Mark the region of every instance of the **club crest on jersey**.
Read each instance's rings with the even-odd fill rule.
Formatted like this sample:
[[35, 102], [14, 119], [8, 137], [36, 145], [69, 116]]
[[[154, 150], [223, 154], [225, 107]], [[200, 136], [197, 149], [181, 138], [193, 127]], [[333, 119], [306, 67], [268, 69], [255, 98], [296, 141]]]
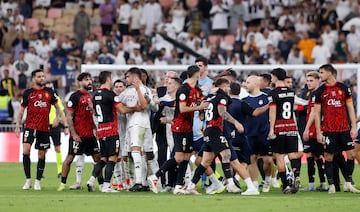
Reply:
[[[182, 101], [186, 99], [186, 95], [182, 93], [181, 95], [180, 93], [179, 99]], [[191, 97], [192, 96], [188, 97], [191, 98]]]
[[47, 93], [45, 93], [45, 98], [49, 98], [49, 94]]
[[336, 96], [336, 92], [334, 91], [332, 91], [332, 96]]
[[72, 107], [73, 105], [72, 101], [69, 100], [67, 104], [68, 107]]
[[264, 101], [263, 103], [263, 100], [259, 100], [258, 104], [261, 105], [263, 105]]

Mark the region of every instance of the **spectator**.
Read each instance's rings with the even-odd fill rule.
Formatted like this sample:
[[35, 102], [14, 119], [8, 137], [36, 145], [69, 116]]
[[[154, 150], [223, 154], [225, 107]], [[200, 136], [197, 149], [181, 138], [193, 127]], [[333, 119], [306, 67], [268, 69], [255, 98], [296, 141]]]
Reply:
[[149, 37], [153, 36], [155, 26], [161, 22], [162, 14], [161, 8], [159, 4], [160, 3], [155, 2], [155, 0], [149, 0], [145, 5], [142, 12], [141, 23], [141, 24], [145, 29], [145, 35]]
[[27, 88], [28, 80], [27, 74], [28, 75], [30, 75], [29, 66], [29, 65], [25, 60], [25, 55], [24, 51], [20, 51], [19, 55], [19, 59], [14, 62], [14, 66], [17, 71], [17, 73], [19, 73], [18, 83], [18, 87], [21, 93]]
[[12, 44], [13, 52], [12, 51], [13, 59], [18, 61], [20, 52], [27, 52], [27, 51], [29, 47], [29, 42], [24, 38], [24, 34], [23, 32], [19, 32], [17, 35], [16, 39], [14, 40]]
[[312, 56], [312, 51], [316, 44], [315, 39], [309, 38], [309, 32], [303, 32], [302, 34], [302, 38], [298, 43], [298, 47], [302, 52], [303, 56], [304, 54], [305, 63], [311, 64], [313, 63]]
[[212, 23], [212, 34], [217, 35], [225, 35], [227, 34], [228, 24], [227, 20], [228, 16], [229, 9], [227, 5], [223, 3], [223, 0], [215, 0], [215, 2], [210, 11], [210, 16], [213, 16]]
[[89, 36], [90, 32], [90, 28], [91, 22], [90, 24], [90, 19], [89, 15], [85, 12], [85, 5], [81, 4], [79, 8], [79, 10], [77, 14], [75, 15], [74, 20], [73, 26], [74, 34], [76, 40], [77, 46], [82, 46], [86, 38]]
[[16, 70], [16, 68], [12, 65], [11, 61], [11, 57], [9, 56], [5, 57], [4, 56], [3, 64], [0, 68], [0, 79], [6, 78], [5, 77], [4, 71], [7, 70], [8, 70], [9, 74], [9, 77], [14, 79], [17, 85], [18, 83], [18, 74], [19, 74]]
[[293, 43], [293, 41], [289, 39], [288, 33], [287, 31], [283, 31], [282, 36], [283, 36], [281, 40], [279, 41], [278, 46], [279, 51], [280, 49], [281, 55], [285, 60], [286, 62], [289, 53], [292, 47]]
[[10, 9], [13, 11], [16, 9], [14, 8], [18, 8], [18, 3], [14, 0], [8, 0], [7, 2], [3, 3], [2, 10], [3, 14], [6, 14], [9, 8]]
[[83, 55], [86, 57], [90, 57], [93, 53], [97, 52], [98, 54], [100, 47], [99, 43], [96, 39], [95, 34], [91, 34], [87, 37], [89, 38], [85, 40], [83, 47]]
[[49, 39], [45, 37], [44, 36], [41, 40], [41, 42], [36, 47], [36, 51], [39, 57], [43, 59], [44, 60], [48, 58], [49, 51], [50, 52], [52, 52], [52, 49], [49, 44]]
[[12, 98], [16, 96], [17, 92], [17, 85], [14, 79], [9, 76], [9, 71], [8, 69], [4, 69], [3, 72], [4, 76], [2, 80], [1, 78], [0, 85], [1, 89], [5, 89], [9, 97]]
[[29, 66], [29, 68], [30, 72], [25, 72], [25, 73], [29, 79], [30, 78], [32, 70], [39, 69], [41, 64], [44, 64], [44, 60], [37, 55], [35, 47], [31, 46], [30, 46], [28, 50], [29, 51], [25, 53], [24, 60]]
[[298, 32], [307, 32], [309, 29], [309, 24], [307, 23], [305, 18], [304, 15], [300, 15], [298, 20], [295, 25], [295, 31]]
[[102, 53], [98, 56], [98, 60], [99, 64], [113, 64], [115, 63], [115, 59], [116, 59], [114, 55], [113, 54], [108, 52], [108, 48], [107, 46], [103, 46], [101, 49]]
[[[334, 53], [336, 63], [345, 63], [350, 59], [349, 61], [351, 61], [351, 56], [349, 53], [348, 49], [348, 44], [346, 40], [346, 36], [344, 32], [340, 32], [339, 34], [339, 38], [336, 44], [335, 45], [335, 55]], [[358, 53], [359, 51], [360, 49], [358, 49]], [[358, 46], [360, 46], [359, 43]]]
[[37, 33], [37, 35], [38, 39], [47, 38], [47, 40], [50, 36], [50, 33], [45, 27], [44, 23], [40, 22], [39, 23], [38, 25], [39, 29]]
[[10, 54], [12, 53], [12, 45], [17, 36], [17, 33], [15, 29], [15, 25], [14, 24], [10, 24], [9, 27], [9, 31], [5, 33], [2, 39], [1, 45], [2, 47], [4, 52]]
[[11, 102], [11, 98], [8, 94], [8, 91], [5, 89], [1, 88], [0, 91], [0, 124], [12, 124], [13, 110]]
[[330, 63], [330, 59], [331, 55], [329, 48], [323, 44], [323, 42], [322, 38], [318, 38], [315, 46], [312, 51], [312, 55], [313, 63], [316, 64], [328, 64]]
[[333, 2], [328, 0], [326, 2], [326, 7], [321, 12], [321, 18], [320, 22], [321, 26], [325, 26], [325, 25], [329, 24], [331, 28], [331, 30], [338, 32], [340, 32], [340, 26], [337, 13], [333, 6]]
[[130, 34], [129, 25], [131, 14], [131, 7], [127, 0], [119, 0], [118, 3], [116, 11], [117, 19], [117, 24], [118, 24], [121, 35], [121, 36]]
[[140, 5], [139, 1], [134, 1], [132, 5], [132, 7], [130, 13], [130, 20], [129, 29], [131, 33], [131, 35], [137, 37], [140, 35], [141, 21], [142, 12], [142, 8]]
[[19, 6], [18, 4], [20, 12], [20, 13], [26, 20], [26, 18], [30, 18], [32, 14], [32, 12], [31, 8], [29, 4], [27, 4], [26, 0], [19, 0]]
[[65, 89], [65, 93], [66, 93], [70, 92], [71, 88], [71, 87], [75, 82], [76, 84], [76, 79], [79, 74], [79, 68], [78, 63], [81, 63], [81, 61], [77, 61], [79, 60], [74, 57], [70, 56], [68, 57], [68, 61], [66, 65], [66, 72]]
[[344, 23], [345, 23], [353, 18], [360, 17], [360, 6], [357, 4], [356, 3], [353, 7], [353, 11], [350, 12], [344, 19]]
[[170, 16], [172, 17], [172, 22], [171, 24], [175, 27], [175, 31], [177, 34], [183, 31], [185, 26], [185, 19], [187, 15], [187, 11], [185, 9], [184, 11], [183, 2], [179, 1], [177, 1], [172, 8], [170, 12]]
[[323, 40], [324, 45], [327, 46], [332, 54], [334, 53], [335, 45], [337, 41], [338, 33], [336, 31], [332, 31], [331, 28], [332, 27], [328, 24], [324, 26], [324, 30], [321, 36]]
[[101, 18], [100, 22], [102, 30], [102, 35], [106, 35], [106, 34], [110, 33], [110, 32], [116, 16], [116, 12], [114, 7], [110, 2], [110, 0], [104, 0], [104, 3], [100, 4], [99, 9], [100, 16]]
[[243, 19], [243, 16], [245, 12], [245, 8], [246, 9], [242, 3], [242, 0], [235, 0], [233, 5], [230, 7], [229, 12], [230, 20], [229, 29], [229, 33], [236, 35], [237, 34], [237, 30], [239, 23], [240, 19]]
[[351, 58], [351, 62], [360, 62], [360, 32], [358, 32], [355, 25], [352, 25], [350, 29], [350, 31], [346, 38], [346, 39], [348, 46], [348, 50], [350, 54]]

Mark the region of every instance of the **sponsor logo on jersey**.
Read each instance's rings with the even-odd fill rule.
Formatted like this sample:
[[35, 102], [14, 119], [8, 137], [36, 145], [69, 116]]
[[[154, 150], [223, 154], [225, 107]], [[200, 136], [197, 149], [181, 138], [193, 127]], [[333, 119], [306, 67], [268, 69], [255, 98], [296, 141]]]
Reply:
[[334, 99], [330, 99], [327, 101], [327, 105], [331, 106], [340, 107], [341, 107], [341, 101], [339, 100]]
[[35, 101], [34, 104], [35, 107], [47, 107], [47, 103], [39, 100], [37, 101]]

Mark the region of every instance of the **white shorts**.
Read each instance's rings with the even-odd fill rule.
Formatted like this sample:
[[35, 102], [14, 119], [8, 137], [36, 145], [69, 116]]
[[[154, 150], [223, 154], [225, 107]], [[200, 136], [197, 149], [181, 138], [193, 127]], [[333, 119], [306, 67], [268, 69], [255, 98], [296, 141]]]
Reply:
[[128, 127], [126, 133], [127, 135], [125, 140], [129, 143], [129, 147], [137, 146], [141, 147], [143, 152], [153, 152], [153, 144], [152, 133], [151, 128], [146, 128], [139, 126], [135, 125], [135, 126]]

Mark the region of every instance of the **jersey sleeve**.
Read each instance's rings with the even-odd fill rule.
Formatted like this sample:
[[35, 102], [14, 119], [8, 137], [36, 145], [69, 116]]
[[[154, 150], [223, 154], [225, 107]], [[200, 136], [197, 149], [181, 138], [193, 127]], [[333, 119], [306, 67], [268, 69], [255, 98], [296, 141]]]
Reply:
[[23, 97], [22, 101], [21, 106], [25, 108], [26, 107], [28, 106], [28, 102], [29, 94], [30, 94], [29, 90], [26, 90], [23, 95]]
[[268, 95], [268, 100], [269, 106], [271, 106], [276, 105], [276, 101], [275, 94], [273, 91], [275, 90], [272, 90]]
[[73, 93], [70, 98], [68, 102], [67, 103], [67, 109], [71, 111], [74, 111], [76, 107], [79, 100], [78, 94], [77, 96], [76, 93]]
[[185, 87], [186, 86], [182, 86], [178, 89], [177, 94], [177, 96], [176, 94], [178, 101], [179, 99], [180, 104], [182, 102], [186, 102], [190, 93], [190, 90]]
[[112, 104], [116, 106], [117, 105], [122, 103], [119, 96], [118, 96], [112, 91], [110, 91], [109, 94], [110, 94], [109, 97], [111, 98]]
[[319, 87], [314, 93], [312, 99], [312, 103], [317, 104], [321, 104], [321, 96], [322, 92], [324, 89], [323, 85]]
[[51, 97], [51, 104], [55, 105], [56, 104], [58, 103], [58, 97], [56, 93], [52, 90], [50, 91]]

